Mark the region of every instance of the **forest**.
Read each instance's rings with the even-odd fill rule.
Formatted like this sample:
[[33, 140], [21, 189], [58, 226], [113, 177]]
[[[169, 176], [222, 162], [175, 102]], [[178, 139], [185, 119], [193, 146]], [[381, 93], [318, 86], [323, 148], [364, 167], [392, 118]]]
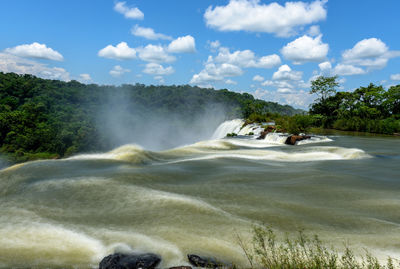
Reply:
[[298, 113], [295, 115], [284, 115], [277, 113], [268, 113], [262, 114], [256, 112], [247, 117], [247, 123], [275, 121], [279, 127], [278, 130], [294, 134], [304, 133], [308, 133], [313, 130], [310, 128], [330, 129], [392, 135], [394, 134], [399, 135], [400, 129], [400, 85], [392, 86], [385, 90], [383, 86], [378, 86], [371, 83], [366, 87], [360, 87], [352, 91], [336, 91], [339, 85], [337, 76], [330, 77], [320, 76], [311, 82], [310, 94], [314, 94], [318, 96], [310, 106], [308, 113]]
[[[292, 115], [304, 112], [285, 105], [255, 99], [252, 95], [246, 93], [240, 94], [225, 89], [219, 90], [200, 88], [187, 85], [177, 86], [146, 86], [142, 84], [114, 86], [102, 86], [94, 84], [86, 85], [73, 80], [69, 82], [43, 79], [30, 75], [20, 75], [13, 73], [0, 73], [0, 154], [7, 156], [12, 161], [24, 161], [42, 158], [57, 158], [69, 156], [75, 153], [101, 151], [109, 150], [122, 142], [133, 142], [128, 140], [110, 141], [110, 128], [121, 128], [125, 125], [130, 125], [156, 122], [160, 125], [158, 129], [166, 129], [164, 122], [168, 122], [168, 128], [190, 125], [202, 115], [209, 115], [210, 124], [214, 116], [211, 112], [215, 113], [222, 120], [240, 117], [246, 118], [255, 113], [262, 115], [273, 112], [283, 115]], [[158, 131], [157, 127], [150, 133], [140, 129], [133, 129], [137, 135], [152, 136]], [[118, 119], [122, 122], [117, 127], [113, 126]], [[114, 116], [107, 120], [110, 114]]]

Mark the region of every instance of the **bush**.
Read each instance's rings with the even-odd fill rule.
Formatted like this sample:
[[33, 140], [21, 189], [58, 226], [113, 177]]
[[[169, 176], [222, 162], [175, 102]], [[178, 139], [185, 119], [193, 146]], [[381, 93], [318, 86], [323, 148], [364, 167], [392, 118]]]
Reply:
[[238, 135], [235, 133], [229, 133], [225, 136], [230, 137], [234, 137]]
[[[285, 269], [324, 269], [328, 268], [333, 269], [347, 269], [351, 268], [358, 269], [368, 268], [381, 269], [391, 269], [398, 268], [394, 263], [393, 259], [389, 258], [386, 265], [379, 264], [379, 261], [368, 252], [362, 257], [356, 257], [352, 250], [347, 246], [343, 253], [339, 254], [335, 249], [326, 247], [316, 235], [311, 238], [307, 237], [303, 231], [299, 231], [297, 237], [293, 239], [287, 235], [282, 242], [277, 240], [277, 237], [273, 230], [267, 227], [254, 227], [253, 232], [252, 245], [250, 248], [245, 245], [242, 239], [238, 236], [239, 245], [243, 249], [244, 253], [252, 268]], [[395, 262], [400, 266], [399, 260]]]

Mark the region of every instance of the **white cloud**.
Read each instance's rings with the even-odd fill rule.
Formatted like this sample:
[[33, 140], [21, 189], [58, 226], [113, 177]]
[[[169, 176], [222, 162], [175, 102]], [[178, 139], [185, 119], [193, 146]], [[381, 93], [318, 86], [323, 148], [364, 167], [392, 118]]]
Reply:
[[302, 79], [302, 72], [293, 70], [287, 65], [282, 65], [274, 74], [273, 72], [272, 80], [266, 80], [261, 83], [262, 86], [272, 87], [276, 89], [274, 92], [280, 94], [285, 94], [294, 93], [300, 89], [309, 87], [309, 84], [304, 82]]
[[195, 45], [195, 40], [192, 36], [188, 35], [187, 36], [179, 37], [171, 42], [168, 47], [168, 51], [172, 53], [192, 53], [196, 52]]
[[275, 102], [282, 104], [287, 104], [298, 108], [307, 109], [309, 105], [313, 102], [313, 96], [303, 90], [298, 91], [294, 91], [290, 89], [280, 89], [276, 91], [258, 88], [253, 94], [254, 98]]
[[237, 83], [237, 82], [230, 79], [229, 79], [224, 82], [227, 84], [232, 85], [236, 85]]
[[253, 51], [249, 50], [245, 50], [241, 51], [240, 50], [230, 53], [229, 49], [222, 47], [219, 51], [218, 55], [215, 57], [215, 61], [221, 63], [227, 63], [235, 65], [240, 67], [251, 68], [251, 67], [256, 68], [271, 68], [276, 66], [280, 64], [281, 60], [279, 56], [275, 54], [271, 55], [264, 56], [260, 58], [256, 57]]
[[171, 40], [172, 38], [172, 37], [159, 33], [155, 33], [153, 29], [151, 28], [141, 27], [137, 25], [136, 25], [131, 29], [131, 33], [135, 36], [143, 37], [147, 39], [154, 40], [162, 39], [167, 40]]
[[164, 77], [162, 76], [156, 76], [153, 78], [159, 82], [157, 83], [164, 84], [165, 82]]
[[49, 48], [44, 44], [40, 44], [36, 42], [35, 42], [31, 44], [25, 44], [21, 45], [11, 48], [7, 48], [3, 51], [9, 54], [12, 54], [17, 56], [30, 58], [45, 59], [58, 61], [62, 61], [63, 60], [63, 56], [58, 52], [52, 49], [53, 48]]
[[394, 74], [390, 76], [390, 79], [396, 81], [400, 81], [400, 73], [396, 74]]
[[354, 75], [358, 75], [365, 74], [366, 72], [366, 71], [362, 69], [362, 68], [347, 64], [338, 64], [334, 69], [334, 73], [337, 75], [347, 76]]
[[330, 62], [328, 61], [324, 62], [323, 62], [318, 65], [321, 71], [328, 71], [332, 69], [332, 66]]
[[121, 60], [133, 59], [136, 58], [136, 50], [134, 49], [129, 47], [126, 42], [122, 42], [115, 46], [109, 45], [102, 49], [98, 52], [98, 56], [106, 58]]
[[144, 73], [148, 74], [161, 76], [166, 75], [170, 75], [174, 73], [175, 71], [172, 66], [166, 67], [165, 69], [162, 65], [155, 63], [148, 63], [143, 71]]
[[214, 50], [218, 49], [221, 45], [221, 43], [217, 40], [215, 41], [208, 41], [208, 43], [211, 49]]
[[159, 45], [154, 45], [150, 44], [145, 47], [139, 48], [137, 48], [137, 49], [139, 53], [139, 58], [143, 60], [143, 61], [160, 63], [167, 62], [172, 62], [176, 60], [177, 59], [173, 56], [168, 54], [168, 53], [164, 47]]
[[320, 27], [317, 25], [313, 25], [309, 28], [308, 33], [311, 36], [319, 36], [321, 34]]
[[272, 77], [274, 81], [275, 80], [292, 81], [297, 81], [301, 80], [302, 76], [302, 72], [300, 71], [294, 71], [287, 65], [283, 65], [279, 67], [278, 71], [275, 72]]
[[140, 20], [144, 18], [144, 13], [137, 8], [138, 7], [130, 8], [126, 6], [126, 2], [116, 2], [115, 7], [114, 5], [114, 10], [124, 15], [126, 17], [124, 18], [135, 19], [140, 19]]
[[119, 65], [115, 65], [117, 66], [114, 66], [112, 70], [110, 70], [109, 74], [114, 77], [119, 77], [123, 75], [125, 73], [127, 73], [131, 71], [131, 70], [123, 68]]
[[91, 74], [84, 73], [79, 75], [79, 80], [83, 82], [87, 82], [92, 80], [91, 76], [89, 75]]
[[19, 74], [31, 74], [42, 78], [49, 79], [56, 79], [66, 81], [70, 81], [70, 75], [65, 69], [58, 67], [50, 67], [46, 64], [40, 63], [35, 61], [22, 58], [18, 56], [0, 52], [0, 71], [5, 73], [12, 72]]
[[263, 77], [259, 75], [255, 75], [252, 80], [255, 81], [260, 82], [264, 81], [264, 77]]
[[216, 65], [215, 63], [207, 63], [204, 69], [197, 74], [193, 75], [193, 76], [190, 82], [191, 84], [202, 85], [223, 81], [225, 77], [232, 77], [239, 76], [243, 74], [243, 72], [240, 67], [231, 64], [225, 63]]
[[255, 63], [254, 67], [261, 68], [272, 68], [281, 64], [281, 60], [279, 56], [277, 54], [273, 54], [273, 55], [264, 56], [258, 59], [259, 60]]
[[301, 64], [307, 62], [319, 62], [323, 61], [326, 57], [329, 50], [329, 45], [322, 42], [322, 34], [314, 38], [309, 36], [305, 35], [289, 43], [284, 47], [281, 50], [282, 55], [287, 59], [292, 61], [296, 64]]
[[276, 2], [265, 4], [260, 3], [260, 0], [231, 0], [226, 6], [208, 7], [204, 15], [207, 26], [222, 31], [240, 31], [261, 32], [272, 33], [281, 37], [286, 37], [295, 34], [297, 28], [309, 24], [323, 20], [327, 17], [327, 12], [324, 6], [327, 0], [317, 0], [311, 3], [299, 2], [286, 2], [284, 7]]
[[379, 39], [375, 38], [368, 38], [360, 41], [351, 49], [344, 51], [342, 55], [343, 63], [351, 65], [357, 65], [367, 67], [368, 71], [372, 69], [381, 69], [385, 67], [387, 63], [390, 58], [399, 57], [400, 53], [399, 51], [390, 51], [387, 45]]

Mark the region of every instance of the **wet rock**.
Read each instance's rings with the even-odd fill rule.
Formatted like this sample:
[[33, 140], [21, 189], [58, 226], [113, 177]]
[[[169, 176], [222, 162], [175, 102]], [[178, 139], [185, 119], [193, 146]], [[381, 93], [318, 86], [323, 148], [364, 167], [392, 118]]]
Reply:
[[101, 261], [99, 265], [99, 269], [153, 269], [161, 262], [161, 258], [157, 255], [151, 253], [143, 254], [126, 254], [116, 253], [106, 257]]
[[192, 269], [192, 267], [188, 266], [177, 266], [168, 268], [169, 269]]
[[190, 254], [186, 256], [188, 256], [189, 263], [196, 267], [215, 268], [229, 268], [232, 267], [220, 261], [217, 261], [216, 259], [208, 257], [202, 257], [197, 255], [191, 254]]
[[305, 140], [306, 139], [310, 139], [311, 137], [312, 136], [300, 135], [292, 135], [290, 136], [286, 139], [285, 144], [291, 145], [295, 145], [297, 141]]
[[259, 137], [257, 138], [258, 140], [265, 139], [266, 135], [271, 132], [273, 132], [277, 129], [276, 128], [275, 126], [268, 126], [263, 130], [265, 131], [261, 132]]

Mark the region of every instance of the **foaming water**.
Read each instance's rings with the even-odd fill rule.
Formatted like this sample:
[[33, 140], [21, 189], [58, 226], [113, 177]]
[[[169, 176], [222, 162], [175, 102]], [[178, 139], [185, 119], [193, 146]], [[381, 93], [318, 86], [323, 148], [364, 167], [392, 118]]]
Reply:
[[[163, 151], [150, 151], [134, 145], [126, 145], [105, 153], [79, 155], [63, 160], [36, 161], [10, 167], [0, 171], [0, 267], [71, 268], [94, 268], [103, 257], [114, 252], [155, 252], [163, 257], [161, 268], [187, 264], [186, 255], [192, 253], [214, 256], [247, 267], [245, 257], [237, 243], [236, 232], [250, 240], [252, 226], [264, 223], [281, 233], [297, 231], [303, 227], [309, 234], [317, 233], [323, 241], [341, 248], [346, 241], [359, 252], [365, 247], [382, 259], [388, 254], [400, 259], [399, 231], [400, 223], [400, 173], [398, 166], [400, 147], [399, 140], [385, 137], [318, 136], [298, 142], [295, 146], [285, 145], [287, 134], [269, 133], [265, 139], [257, 140], [255, 135], [243, 136], [208, 140]], [[219, 134], [233, 132], [239, 127], [239, 132], [257, 131], [255, 126], [240, 130], [243, 123], [234, 120], [221, 129]]]

